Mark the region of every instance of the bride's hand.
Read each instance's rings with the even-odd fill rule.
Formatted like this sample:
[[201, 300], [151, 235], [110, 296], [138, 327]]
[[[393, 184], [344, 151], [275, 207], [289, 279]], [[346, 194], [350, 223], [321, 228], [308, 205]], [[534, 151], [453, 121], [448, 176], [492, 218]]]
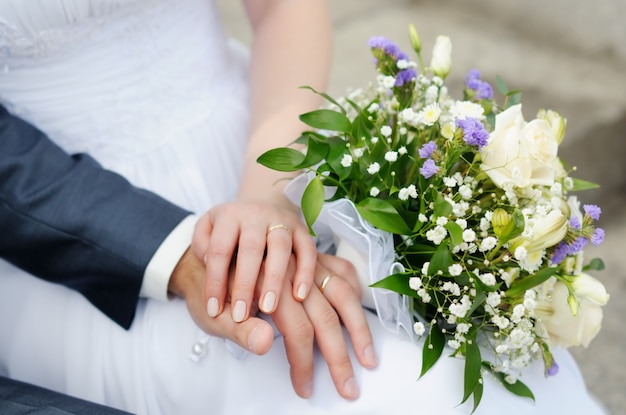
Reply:
[[220, 315], [225, 308], [225, 302], [228, 284], [228, 273], [232, 262], [236, 261], [234, 278], [231, 294], [231, 312], [233, 320], [237, 322], [243, 321], [249, 316], [260, 271], [265, 274], [258, 300], [259, 308], [265, 313], [270, 314], [274, 312], [281, 296], [288, 263], [293, 252], [298, 260], [291, 293], [296, 300], [301, 301], [307, 296], [313, 283], [315, 264], [317, 254], [315, 244], [302, 220], [292, 211], [278, 206], [265, 203], [235, 202], [219, 205], [209, 210], [196, 224], [192, 245], [193, 253], [206, 264], [205, 307], [209, 316], [214, 317]]

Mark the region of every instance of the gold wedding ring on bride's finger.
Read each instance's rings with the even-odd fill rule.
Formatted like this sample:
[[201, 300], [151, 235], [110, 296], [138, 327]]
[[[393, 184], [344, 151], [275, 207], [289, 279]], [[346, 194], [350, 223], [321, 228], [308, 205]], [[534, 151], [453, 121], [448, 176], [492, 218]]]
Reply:
[[274, 230], [278, 229], [282, 229], [284, 230], [291, 235], [291, 229], [286, 225], [280, 223], [271, 226], [268, 228], [267, 233], [268, 234]]
[[328, 273], [323, 279], [319, 287], [320, 292], [323, 294], [326, 287], [331, 279], [331, 278], [335, 276], [335, 274], [331, 272], [332, 273]]

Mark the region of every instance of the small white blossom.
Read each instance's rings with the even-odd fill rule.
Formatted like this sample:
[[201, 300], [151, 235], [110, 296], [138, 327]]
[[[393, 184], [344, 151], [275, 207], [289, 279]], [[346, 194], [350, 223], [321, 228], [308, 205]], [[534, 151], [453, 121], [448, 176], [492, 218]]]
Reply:
[[403, 201], [408, 200], [409, 196], [410, 197], [414, 199], [418, 197], [417, 189], [415, 185], [411, 184], [407, 188], [403, 188], [399, 190], [398, 194], [398, 198]]
[[456, 328], [456, 332], [461, 334], [465, 334], [468, 333], [471, 326], [467, 323], [459, 323]]
[[422, 267], [421, 271], [424, 276], [428, 275], [428, 271], [430, 264], [430, 262], [425, 262]]
[[421, 288], [417, 290], [417, 295], [421, 298], [422, 302], [426, 303], [430, 303], [431, 299], [431, 297], [428, 293], [425, 288]]
[[398, 59], [396, 62], [396, 67], [399, 69], [405, 69], [409, 67], [409, 61], [408, 61], [405, 59]]
[[452, 264], [448, 269], [449, 274], [452, 276], [457, 276], [461, 274], [463, 270], [462, 266], [459, 264]]
[[371, 175], [373, 175], [379, 172], [380, 170], [380, 164], [376, 162], [372, 162], [369, 167], [368, 165], [367, 172]]
[[445, 186], [446, 186], [449, 188], [454, 188], [457, 184], [456, 180], [453, 178], [449, 177], [445, 177], [443, 180]]
[[409, 287], [412, 289], [416, 291], [420, 288], [422, 287], [422, 282], [421, 278], [417, 277], [413, 277], [409, 278]]
[[369, 113], [373, 113], [378, 111], [380, 107], [378, 103], [374, 102], [369, 106], [367, 110]]
[[476, 233], [471, 229], [467, 229], [463, 231], [462, 236], [463, 240], [466, 242], [472, 242], [476, 240]]
[[397, 161], [398, 157], [398, 152], [394, 151], [387, 151], [384, 156], [385, 160], [391, 163]]
[[371, 143], [374, 144], [378, 143], [379, 139], [379, 138], [375, 136], [371, 138]]
[[352, 156], [348, 154], [344, 154], [340, 162], [343, 167], [350, 167], [352, 164], [353, 160]]
[[421, 336], [425, 333], [425, 327], [423, 323], [421, 322], [416, 322], [413, 327], [413, 329], [416, 335]]
[[447, 343], [449, 347], [455, 350], [459, 348], [461, 345], [459, 341], [454, 339], [449, 339]]
[[359, 158], [363, 156], [365, 149], [362, 147], [360, 147], [353, 150], [354, 157], [358, 159]]
[[441, 132], [442, 136], [448, 140], [452, 140], [454, 138], [456, 130], [456, 126], [454, 122], [447, 122], [443, 124], [441, 128]]
[[462, 229], [466, 229], [467, 227], [467, 221], [464, 219], [460, 218], [456, 220], [455, 219], [455, 223]]
[[492, 286], [495, 285], [496, 281], [495, 276], [491, 273], [486, 273], [482, 274], [479, 274], [479, 278], [484, 284], [488, 286]]
[[482, 105], [468, 101], [456, 101], [452, 107], [451, 112], [454, 117], [458, 119], [473, 118], [480, 120], [484, 119], [484, 110]]
[[401, 146], [398, 150], [398, 154], [401, 155], [405, 155], [407, 152], [407, 148], [405, 146]]
[[428, 240], [432, 242], [436, 245], [439, 245], [447, 235], [447, 231], [445, 227], [441, 226], [436, 226], [436, 227], [426, 232], [426, 236]]
[[391, 76], [384, 76], [382, 79], [381, 85], [385, 88], [388, 89], [394, 88], [396, 81], [395, 77]]
[[501, 295], [497, 292], [490, 292], [487, 296], [486, 303], [491, 307], [495, 309], [500, 303], [501, 301]]
[[472, 190], [469, 186], [465, 185], [463, 185], [459, 187], [459, 193], [464, 200], [468, 200], [471, 199], [472, 195]]
[[527, 258], [528, 252], [525, 247], [521, 246], [515, 249], [514, 256], [519, 262]]
[[421, 212], [418, 216], [418, 220], [423, 223], [427, 222], [428, 220], [428, 218], [422, 213]]
[[459, 302], [451, 304], [449, 308], [450, 313], [460, 318], [464, 318], [471, 306], [471, 301], [468, 295], [464, 295], [461, 299], [460, 304]]
[[[442, 290], [450, 292], [453, 295], [459, 297], [461, 292], [459, 285], [455, 283], [450, 281], [446, 281], [442, 286]], [[462, 272], [462, 267], [461, 270]]]
[[385, 125], [380, 128], [380, 132], [383, 137], [389, 137], [392, 133], [392, 129], [390, 126], [386, 125]]
[[370, 189], [369, 195], [370, 193], [370, 196], [375, 197], [380, 193], [380, 189], [378, 187], [374, 186]]
[[490, 236], [486, 238], [485, 238], [481, 241], [479, 249], [481, 252], [485, 252], [490, 250], [494, 248], [497, 244], [497, 240], [494, 236]]
[[428, 104], [424, 109], [420, 111], [419, 116], [422, 123], [428, 126], [430, 126], [437, 122], [441, 114], [441, 110], [438, 104]]

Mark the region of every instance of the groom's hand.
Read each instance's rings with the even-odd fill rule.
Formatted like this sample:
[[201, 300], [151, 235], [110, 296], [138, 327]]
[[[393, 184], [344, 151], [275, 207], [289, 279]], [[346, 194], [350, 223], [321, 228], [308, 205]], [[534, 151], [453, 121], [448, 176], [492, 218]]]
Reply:
[[257, 317], [252, 317], [240, 323], [235, 323], [228, 313], [222, 313], [216, 317], [209, 317], [206, 311], [206, 305], [204, 301], [205, 273], [205, 266], [191, 251], [187, 250], [174, 270], [168, 286], [170, 292], [185, 299], [189, 312], [195, 323], [203, 330], [212, 335], [229, 339], [255, 354], [261, 355], [268, 352], [273, 342], [274, 332], [269, 323]]

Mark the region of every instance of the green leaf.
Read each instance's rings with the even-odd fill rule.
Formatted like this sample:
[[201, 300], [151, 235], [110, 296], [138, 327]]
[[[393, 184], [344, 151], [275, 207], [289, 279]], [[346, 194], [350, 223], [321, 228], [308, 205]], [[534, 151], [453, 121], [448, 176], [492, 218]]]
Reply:
[[301, 206], [303, 214], [311, 235], [315, 236], [315, 232], [313, 231], [312, 226], [318, 217], [324, 202], [324, 186], [319, 176], [316, 176], [307, 186], [303, 194], [301, 201]]
[[510, 91], [507, 93], [506, 100], [506, 108], [508, 108], [512, 106], [520, 103], [522, 99], [522, 95], [521, 91], [515, 90], [517, 91]]
[[449, 216], [453, 208], [451, 204], [447, 201], [445, 199], [441, 194], [442, 193], [436, 192], [434, 199], [434, 213], [436, 217], [445, 217]]
[[306, 124], [314, 128], [333, 131], [348, 132], [351, 130], [351, 122], [343, 113], [327, 109], [321, 109], [299, 115], [300, 120]]
[[342, 105], [341, 105], [333, 98], [329, 95], [325, 93], [318, 91], [313, 88], [309, 86], [302, 86], [299, 88], [303, 89], [307, 89], [313, 92], [318, 95], [322, 96], [325, 99], [331, 103], [335, 105], [345, 114], [346, 112]]
[[376, 282], [370, 285], [370, 287], [377, 288], [382, 288], [390, 290], [400, 294], [409, 296], [417, 299], [417, 295], [416, 291], [411, 289], [408, 284], [409, 275], [401, 273], [397, 273], [388, 276], [383, 279]]
[[456, 223], [450, 221], [446, 223], [445, 227], [450, 235], [451, 243], [451, 248], [452, 248], [463, 243], [463, 236], [462, 238], [463, 229]]
[[583, 269], [585, 271], [593, 270], [597, 271], [601, 271], [605, 269], [605, 265], [602, 259], [598, 258], [595, 258], [590, 261], [590, 263], [586, 265]]
[[392, 204], [384, 200], [370, 197], [368, 197], [357, 204], [356, 206], [359, 213], [364, 219], [377, 228], [392, 233], [402, 235], [408, 235], [411, 231], [409, 227]]
[[302, 162], [298, 165], [299, 169], [310, 167], [319, 163], [325, 158], [329, 151], [329, 147], [327, 143], [318, 139], [314, 135], [309, 135], [307, 140], [307, 144], [306, 153], [304, 158]]
[[479, 405], [483, 395], [484, 386], [482, 382], [479, 382], [473, 392], [473, 409], [471, 413], [473, 414], [475, 412]]
[[465, 343], [466, 347], [465, 352], [464, 387], [464, 395], [461, 403], [465, 402], [472, 394], [475, 390], [480, 381], [481, 375], [481, 368], [482, 360], [480, 350], [474, 338], [473, 341]]
[[449, 250], [447, 244], [442, 242], [437, 249], [431, 258], [428, 270], [428, 275], [433, 275], [440, 271], [446, 273], [448, 269], [453, 263], [451, 255]]
[[574, 178], [572, 178], [573, 182], [573, 186], [572, 191], [580, 191], [585, 190], [596, 189], [600, 187], [599, 185], [593, 182], [583, 180]]
[[349, 154], [350, 153], [346, 146], [346, 142], [342, 138], [336, 137], [329, 137], [328, 142], [330, 149], [328, 153], [327, 162], [331, 166], [332, 170], [336, 173], [340, 181], [344, 180], [349, 176], [353, 166], [345, 167], [341, 164], [341, 160], [345, 154]]
[[438, 326], [432, 324], [431, 326], [422, 350], [422, 366], [419, 378], [423, 377], [435, 364], [441, 356], [445, 345], [445, 337]]
[[286, 172], [291, 172], [299, 170], [302, 167], [299, 167], [305, 159], [305, 155], [300, 151], [290, 148], [282, 147], [278, 148], [272, 149], [264, 153], [257, 158], [257, 162], [271, 169]]
[[493, 374], [507, 390], [520, 397], [528, 398], [534, 401], [535, 399], [534, 395], [530, 389], [522, 382], [519, 380], [512, 384], [505, 380], [505, 374], [501, 372], [494, 370], [492, 365], [488, 362], [483, 362], [483, 366]]
[[499, 91], [502, 95], [506, 96], [508, 92], [508, 88], [505, 82], [500, 76], [496, 76], [496, 86]]
[[512, 285], [505, 293], [506, 296], [510, 298], [514, 298], [519, 296], [527, 290], [539, 285], [547, 280], [552, 276], [555, 275], [558, 269], [557, 267], [551, 267], [542, 269], [534, 274], [529, 275], [519, 279], [515, 280]]

